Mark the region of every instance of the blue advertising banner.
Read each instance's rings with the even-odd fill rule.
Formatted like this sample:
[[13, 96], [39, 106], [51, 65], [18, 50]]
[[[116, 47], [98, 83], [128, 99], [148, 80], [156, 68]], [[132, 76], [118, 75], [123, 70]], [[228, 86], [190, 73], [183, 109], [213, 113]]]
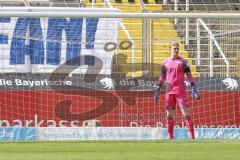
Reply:
[[1, 127], [0, 130], [0, 141], [32, 141], [36, 140], [36, 128], [32, 127]]

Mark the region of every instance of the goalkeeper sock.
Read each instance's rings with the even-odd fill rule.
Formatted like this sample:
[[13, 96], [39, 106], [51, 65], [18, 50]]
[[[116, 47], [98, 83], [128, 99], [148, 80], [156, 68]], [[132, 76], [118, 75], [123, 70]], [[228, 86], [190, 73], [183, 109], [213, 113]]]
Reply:
[[174, 132], [174, 120], [172, 118], [168, 118], [167, 123], [167, 127], [169, 138], [169, 139], [173, 139], [174, 137], [173, 130]]
[[185, 120], [187, 128], [188, 128], [191, 139], [195, 139], [194, 127], [194, 123], [192, 122], [191, 115], [190, 117], [189, 115], [185, 117]]

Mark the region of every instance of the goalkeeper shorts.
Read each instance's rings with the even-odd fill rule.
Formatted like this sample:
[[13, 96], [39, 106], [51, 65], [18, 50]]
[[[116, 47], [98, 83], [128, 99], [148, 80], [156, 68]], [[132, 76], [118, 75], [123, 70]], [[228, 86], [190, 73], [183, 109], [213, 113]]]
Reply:
[[180, 94], [166, 94], [165, 99], [165, 105], [166, 109], [174, 109], [176, 108], [176, 104], [178, 104], [180, 108], [183, 108], [188, 107], [188, 104], [186, 95]]

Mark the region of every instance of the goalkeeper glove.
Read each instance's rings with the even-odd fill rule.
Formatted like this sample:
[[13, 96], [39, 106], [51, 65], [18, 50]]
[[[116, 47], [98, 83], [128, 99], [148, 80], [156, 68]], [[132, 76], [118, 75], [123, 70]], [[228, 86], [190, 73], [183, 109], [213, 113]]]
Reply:
[[200, 97], [196, 90], [195, 86], [192, 86], [192, 97], [196, 99], [196, 100], [200, 100]]

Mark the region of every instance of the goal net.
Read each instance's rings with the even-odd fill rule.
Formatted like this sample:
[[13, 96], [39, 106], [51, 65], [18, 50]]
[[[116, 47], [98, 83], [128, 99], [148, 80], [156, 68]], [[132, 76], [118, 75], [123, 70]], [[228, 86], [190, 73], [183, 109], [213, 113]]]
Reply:
[[[6, 16], [9, 9], [1, 11], [0, 26], [0, 68], [1, 72], [0, 85], [0, 123], [1, 127], [11, 126], [30, 127], [76, 127], [91, 126], [114, 127], [166, 127], [166, 117], [164, 103], [164, 88], [157, 104], [153, 103], [153, 92], [160, 74], [160, 67], [162, 63], [169, 55], [169, 42], [176, 39], [180, 44], [180, 55], [189, 62], [196, 83], [196, 87], [202, 99], [198, 102], [191, 97], [191, 88], [189, 83], [185, 80], [188, 96], [189, 107], [196, 128], [239, 128], [240, 123], [239, 58], [239, 19], [209, 17], [204, 19], [193, 17], [189, 19], [176, 17], [162, 18], [140, 18], [120, 18], [88, 17], [88, 13], [100, 14], [105, 13], [114, 14], [119, 13], [119, 9], [77, 9], [69, 10], [61, 8], [65, 12], [69, 12], [69, 17], [65, 14], [57, 16], [35, 16], [40, 10], [31, 10], [32, 17], [26, 17]], [[185, 124], [178, 107], [175, 114], [176, 128], [184, 128]], [[80, 17], [72, 16], [76, 11], [87, 15]], [[15, 12], [24, 12], [29, 9], [20, 9]], [[174, 22], [175, 18], [179, 18], [176, 24]], [[54, 10], [61, 11], [57, 9], [51, 9], [51, 14]], [[50, 11], [49, 10], [44, 10], [45, 14]]]

